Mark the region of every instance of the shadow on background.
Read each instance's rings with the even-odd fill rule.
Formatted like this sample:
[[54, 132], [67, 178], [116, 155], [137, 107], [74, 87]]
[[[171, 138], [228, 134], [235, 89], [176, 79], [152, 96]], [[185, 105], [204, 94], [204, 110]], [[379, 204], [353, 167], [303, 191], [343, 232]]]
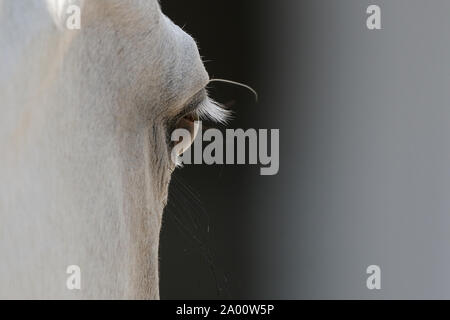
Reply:
[[[211, 76], [241, 81], [253, 86], [260, 92], [260, 102], [256, 105], [247, 92], [226, 86], [214, 87], [213, 97], [222, 102], [235, 101], [236, 120], [229, 124], [231, 128], [280, 128], [280, 173], [271, 177], [260, 177], [258, 166], [192, 166], [176, 172], [171, 189], [169, 206], [165, 213], [161, 249], [162, 298], [200, 298], [371, 299], [376, 298], [413, 299], [450, 298], [450, 281], [447, 275], [450, 265], [449, 245], [450, 241], [450, 143], [450, 80], [449, 1], [393, 0], [308, 0], [246, 1], [162, 1], [165, 12], [197, 39]], [[381, 30], [367, 30], [367, 8], [371, 3], [381, 6]], [[381, 266], [381, 290], [368, 290], [366, 269], [371, 265]]]
[[[252, 294], [253, 282], [252, 232], [251, 217], [246, 209], [247, 193], [251, 187], [249, 175], [258, 175], [258, 167], [250, 166], [220, 166], [190, 165], [175, 171], [170, 187], [169, 203], [165, 211], [160, 250], [161, 292], [161, 299], [186, 299], [245, 298]], [[193, 1], [164, 0], [161, 5], [164, 13], [180, 26], [198, 42], [201, 54], [211, 78], [222, 78], [242, 82], [259, 89], [259, 64], [258, 1], [209, 1], [205, 0]], [[229, 123], [229, 128], [257, 128], [257, 113], [261, 111], [248, 91], [225, 84], [216, 83], [209, 86], [210, 96], [217, 101], [230, 106], [234, 113], [234, 119]]]

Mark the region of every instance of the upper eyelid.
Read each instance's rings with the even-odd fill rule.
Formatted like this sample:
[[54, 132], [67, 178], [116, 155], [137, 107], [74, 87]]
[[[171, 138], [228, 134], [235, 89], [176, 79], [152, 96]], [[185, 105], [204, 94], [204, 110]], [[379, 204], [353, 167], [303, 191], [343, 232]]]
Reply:
[[168, 123], [167, 125], [170, 130], [174, 130], [175, 127], [177, 122], [184, 117], [191, 113], [195, 112], [202, 104], [202, 103], [208, 99], [207, 93], [205, 88], [204, 88], [198, 92], [194, 95], [185, 103], [183, 105], [177, 112], [177, 113], [173, 115], [168, 118]]
[[207, 94], [206, 89], [202, 89], [196, 94], [188, 101], [180, 112], [179, 115], [180, 116], [186, 115], [193, 112], [197, 110], [202, 103], [208, 99], [208, 95]]

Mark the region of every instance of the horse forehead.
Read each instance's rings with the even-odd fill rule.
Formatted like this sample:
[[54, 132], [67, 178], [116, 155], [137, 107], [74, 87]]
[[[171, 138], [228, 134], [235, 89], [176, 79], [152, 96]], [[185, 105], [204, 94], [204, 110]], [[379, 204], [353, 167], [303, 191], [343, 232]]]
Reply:
[[121, 23], [123, 28], [130, 23], [136, 26], [136, 22], [144, 20], [146, 25], [150, 26], [158, 23], [161, 15], [161, 9], [158, 0], [97, 0], [93, 1], [79, 0], [44, 0], [48, 12], [58, 27], [64, 29], [65, 27], [65, 23], [71, 10], [67, 10], [76, 5], [82, 12], [83, 19], [85, 16], [85, 11], [88, 11], [94, 7], [95, 16], [101, 20], [103, 15], [107, 15], [112, 18]]
[[[144, 77], [150, 76], [152, 80], [152, 88], [156, 90], [155, 95], [159, 95], [163, 99], [168, 98], [171, 104], [183, 103], [206, 86], [209, 81], [209, 76], [204, 65], [198, 49], [197, 44], [193, 38], [173, 22], [168, 17], [161, 13], [160, 27], [151, 34], [152, 40], [144, 44], [139, 44], [129, 43], [131, 50], [143, 50], [145, 58], [142, 62], [137, 64], [138, 69], [143, 66], [146, 70]], [[152, 54], [147, 55], [145, 51], [150, 50], [149, 44], [163, 49], [157, 50]]]

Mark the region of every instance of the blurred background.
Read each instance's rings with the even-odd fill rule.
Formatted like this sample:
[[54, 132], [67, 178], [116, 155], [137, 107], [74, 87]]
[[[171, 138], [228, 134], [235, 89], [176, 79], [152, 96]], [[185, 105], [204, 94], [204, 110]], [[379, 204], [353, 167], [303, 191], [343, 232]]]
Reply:
[[[178, 169], [173, 176], [169, 196], [169, 204], [165, 212], [161, 243], [161, 298], [200, 298], [204, 299], [225, 298], [244, 298], [253, 295], [257, 276], [254, 272], [259, 269], [254, 264], [259, 253], [254, 250], [258, 238], [254, 224], [258, 216], [256, 211], [249, 206], [252, 196], [252, 190], [259, 180], [259, 166], [227, 166], [187, 165], [182, 169]], [[220, 78], [243, 82], [260, 91], [259, 87], [263, 84], [265, 71], [261, 69], [262, 60], [261, 48], [264, 35], [260, 33], [261, 5], [256, 1], [205, 1], [163, 1], [161, 5], [164, 13], [193, 37], [197, 42], [211, 78]], [[234, 112], [234, 120], [229, 123], [229, 128], [259, 128], [261, 107], [247, 90], [226, 84], [214, 83], [209, 86], [210, 97], [229, 106]], [[269, 118], [266, 125], [272, 125]], [[276, 113], [275, 109], [269, 113]]]
[[[171, 186], [169, 204], [165, 212], [161, 243], [161, 295], [163, 299], [226, 298], [267, 299], [428, 298], [450, 298], [450, 279], [446, 273], [450, 268], [450, 72], [450, 2], [443, 0], [422, 1], [418, 0], [304, 0], [186, 1], [162, 0], [163, 11], [197, 40], [211, 77], [228, 79], [245, 83], [255, 88], [260, 95], [258, 104], [247, 91], [229, 85], [215, 84], [209, 89], [213, 98], [232, 107], [236, 115], [229, 128], [280, 129], [280, 170], [277, 176], [259, 176], [259, 166], [187, 166], [175, 173]], [[366, 8], [373, 3], [381, 7], [382, 30], [368, 30]], [[368, 290], [366, 269], [370, 264], [381, 267], [381, 290]]]

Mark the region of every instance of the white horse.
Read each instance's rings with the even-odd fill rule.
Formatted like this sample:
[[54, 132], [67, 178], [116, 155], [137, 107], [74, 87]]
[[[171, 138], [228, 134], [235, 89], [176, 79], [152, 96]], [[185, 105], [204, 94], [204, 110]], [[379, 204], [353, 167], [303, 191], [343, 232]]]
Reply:
[[[170, 131], [183, 126], [195, 135], [193, 121], [199, 111], [217, 115], [204, 90], [209, 81], [194, 40], [163, 15], [157, 0], [0, 0], [0, 294], [0, 298], [127, 299], [146, 299], [159, 298], [158, 279], [158, 248], [162, 214], [166, 201], [171, 172], [175, 169], [171, 157]], [[69, 4], [81, 8], [81, 28], [73, 30], [66, 28]], [[72, 265], [80, 266], [81, 289], [69, 290], [67, 268]], [[183, 141], [185, 149], [191, 141]]]

